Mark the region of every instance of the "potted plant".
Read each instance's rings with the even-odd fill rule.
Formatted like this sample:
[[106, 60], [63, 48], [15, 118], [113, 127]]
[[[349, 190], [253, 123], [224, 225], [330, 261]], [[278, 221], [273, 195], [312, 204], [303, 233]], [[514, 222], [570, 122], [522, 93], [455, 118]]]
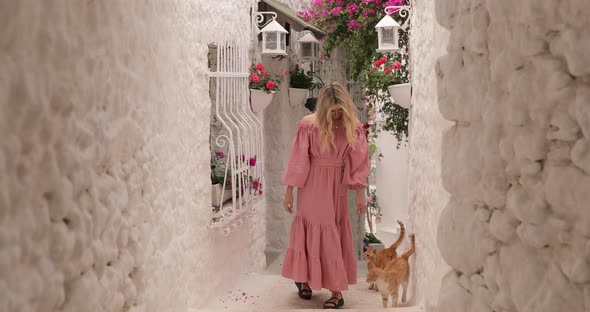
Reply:
[[363, 240], [364, 246], [363, 251], [365, 251], [370, 247], [376, 250], [379, 250], [384, 249], [384, 244], [372, 233], [366, 233], [364, 238]]
[[408, 74], [406, 69], [402, 62], [388, 58], [384, 56], [374, 61], [365, 76], [365, 80], [367, 83], [367, 88], [371, 90], [383, 90], [387, 88], [392, 98], [396, 104], [407, 109], [410, 108], [410, 84], [408, 81]]
[[295, 107], [303, 105], [305, 101], [309, 94], [309, 91], [314, 88], [315, 85], [313, 81], [314, 77], [313, 71], [309, 70], [306, 73], [297, 63], [294, 68], [290, 72], [289, 97], [289, 101], [291, 106]]
[[226, 201], [232, 197], [231, 186], [229, 178], [228, 178], [231, 174], [225, 163], [225, 155], [222, 151], [218, 151], [211, 157], [211, 171], [212, 193], [211, 198], [212, 206], [218, 208]]
[[263, 111], [268, 106], [272, 100], [274, 93], [278, 90], [283, 77], [284, 77], [285, 73], [281, 75], [273, 75], [266, 71], [265, 66], [261, 63], [260, 63], [250, 68], [249, 86], [250, 90], [250, 99], [252, 111], [256, 113]]

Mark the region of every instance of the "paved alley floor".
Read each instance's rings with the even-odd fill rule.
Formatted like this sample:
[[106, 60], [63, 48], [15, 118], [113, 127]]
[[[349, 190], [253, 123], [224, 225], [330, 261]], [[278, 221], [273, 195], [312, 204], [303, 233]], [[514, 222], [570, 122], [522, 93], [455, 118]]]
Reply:
[[[260, 311], [305, 310], [322, 309], [324, 301], [330, 298], [329, 290], [315, 291], [311, 300], [303, 300], [298, 297], [296, 287], [292, 281], [280, 276], [282, 257], [278, 257], [264, 272], [244, 275], [234, 288], [227, 291], [219, 297], [213, 300], [207, 308], [193, 311]], [[383, 310], [380, 293], [368, 289], [365, 279], [366, 273], [366, 265], [364, 261], [359, 261], [358, 275], [359, 279], [357, 285], [350, 285], [348, 291], [344, 292], [345, 305], [340, 309], [353, 309], [357, 311], [368, 311]], [[422, 307], [402, 307], [389, 310], [409, 312], [424, 312]]]

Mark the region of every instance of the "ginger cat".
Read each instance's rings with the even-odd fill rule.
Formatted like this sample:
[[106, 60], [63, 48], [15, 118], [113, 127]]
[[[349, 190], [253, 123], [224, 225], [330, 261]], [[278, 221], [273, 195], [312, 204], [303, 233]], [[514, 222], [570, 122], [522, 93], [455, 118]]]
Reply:
[[[400, 246], [404, 238], [405, 234], [405, 228], [403, 223], [399, 220], [397, 221], [400, 226], [400, 234], [397, 240], [389, 247], [385, 249], [378, 251], [370, 247], [367, 250], [364, 254], [364, 258], [367, 262], [368, 271], [375, 267], [383, 269], [389, 262], [397, 257], [396, 249]], [[376, 285], [373, 283], [369, 285], [369, 289], [373, 289], [377, 291]]]
[[387, 308], [390, 294], [392, 298], [392, 307], [397, 306], [398, 296], [398, 289], [401, 284], [402, 288], [402, 302], [406, 302], [407, 289], [409, 281], [410, 269], [408, 259], [415, 251], [415, 239], [414, 234], [410, 234], [411, 248], [402, 255], [402, 256], [391, 261], [384, 269], [375, 267], [368, 271], [366, 282], [371, 283], [376, 283], [381, 294], [384, 308]]

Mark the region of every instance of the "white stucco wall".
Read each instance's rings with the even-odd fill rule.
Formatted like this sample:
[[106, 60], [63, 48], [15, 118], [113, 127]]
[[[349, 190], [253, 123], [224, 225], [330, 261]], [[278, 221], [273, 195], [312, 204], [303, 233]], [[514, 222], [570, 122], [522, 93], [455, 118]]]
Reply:
[[455, 269], [445, 277], [440, 295], [439, 312], [508, 311], [560, 311], [581, 312], [590, 310], [590, 191], [590, 83], [588, 79], [590, 72], [590, 37], [586, 34], [590, 23], [590, 2], [577, 0], [555, 1], [536, 0], [514, 1], [439, 1], [437, 5], [437, 20], [451, 32], [447, 53], [438, 62], [438, 89], [440, 109], [445, 118], [454, 122], [454, 126], [445, 132], [443, 141], [442, 174], [443, 183], [452, 198], [440, 217], [438, 241], [443, 259]]
[[408, 229], [416, 234], [416, 254], [412, 261], [411, 287], [416, 295], [414, 301], [423, 303], [427, 309], [431, 309], [437, 302], [441, 278], [447, 268], [437, 247], [436, 232], [439, 216], [448, 201], [449, 197], [441, 182], [441, 143], [443, 130], [449, 127], [450, 123], [444, 120], [439, 111], [435, 65], [438, 57], [444, 53], [448, 35], [447, 31], [435, 22], [434, 1], [414, 1], [412, 11], [410, 44], [412, 96], [412, 107], [410, 111], [408, 165], [408, 206], [410, 222]]
[[407, 225], [409, 216], [408, 209], [408, 153], [409, 145], [404, 142], [397, 149], [397, 140], [393, 135], [388, 132], [383, 131], [379, 133], [377, 140], [377, 148], [376, 155], [383, 154], [382, 160], [377, 162], [376, 175], [376, 185], [378, 202], [381, 208], [382, 219], [380, 224], [376, 224], [377, 236], [386, 246], [391, 244], [397, 239], [399, 227], [397, 220], [401, 221]]
[[206, 229], [210, 217], [209, 142], [209, 116], [211, 104], [208, 97], [207, 62], [207, 42], [230, 22], [237, 32], [250, 27], [250, 1], [219, 0], [214, 3], [203, 1], [109, 1], [3, 1], [0, 5], [0, 177], [0, 311], [122, 311], [128, 307], [133, 311], [184, 311], [189, 307], [198, 307], [219, 290], [234, 283], [241, 272], [264, 266], [265, 228], [264, 209], [259, 217], [241, 227], [229, 237], [223, 237]]

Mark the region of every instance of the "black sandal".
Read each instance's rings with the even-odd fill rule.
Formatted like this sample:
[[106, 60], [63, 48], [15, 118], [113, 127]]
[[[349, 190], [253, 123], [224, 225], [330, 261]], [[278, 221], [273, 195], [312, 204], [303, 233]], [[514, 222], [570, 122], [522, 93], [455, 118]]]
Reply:
[[[299, 297], [303, 299], [308, 300], [312, 298], [312, 291], [308, 284], [306, 283], [295, 282], [296, 285], [298, 289], [298, 293]], [[308, 289], [303, 289], [302, 287], [303, 285], [307, 286]]]
[[[323, 309], [338, 309], [344, 305], [344, 301], [343, 298], [333, 297], [329, 298], [324, 304]], [[336, 303], [334, 300], [334, 299], [338, 301]]]

